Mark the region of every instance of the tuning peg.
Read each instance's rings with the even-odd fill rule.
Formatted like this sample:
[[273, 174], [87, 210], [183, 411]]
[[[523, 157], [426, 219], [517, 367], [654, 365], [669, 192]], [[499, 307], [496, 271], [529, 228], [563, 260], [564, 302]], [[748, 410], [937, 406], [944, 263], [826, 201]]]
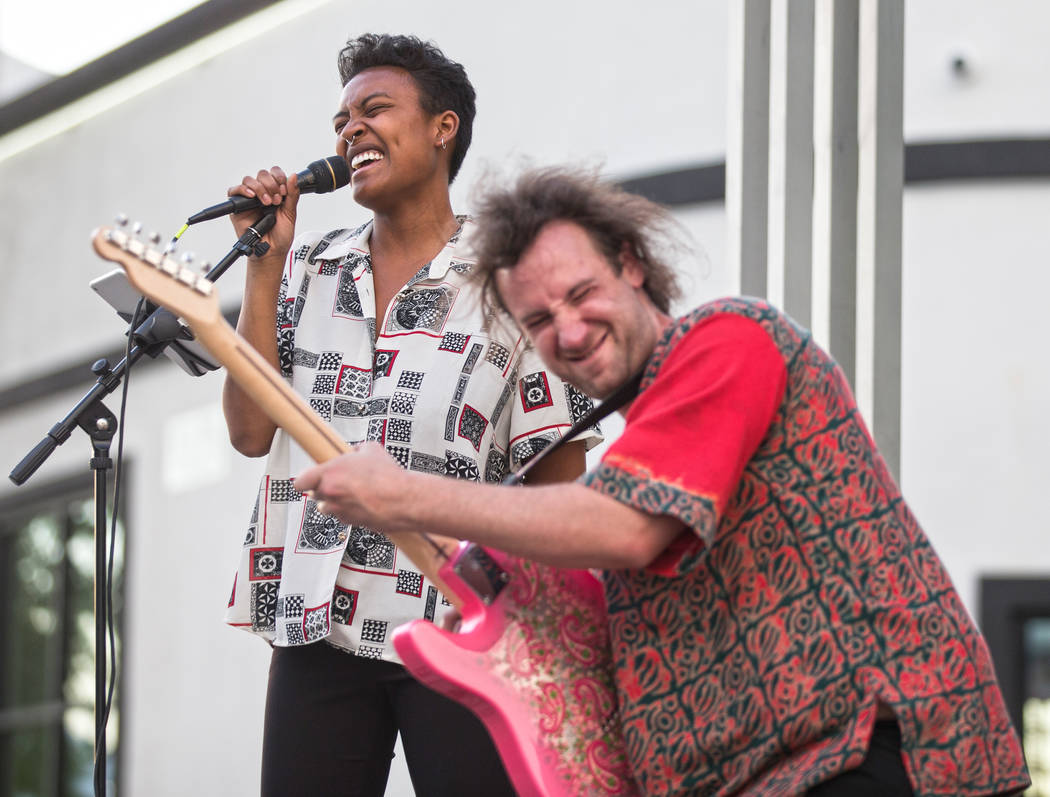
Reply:
[[203, 260], [200, 265], [200, 270], [202, 275], [206, 277], [212, 268], [213, 264], [207, 260]]
[[117, 225], [122, 227], [126, 227], [129, 221], [129, 219], [127, 215], [123, 213], [119, 213], [115, 216], [114, 220]]
[[195, 255], [193, 252], [186, 252], [181, 255], [180, 259], [183, 264], [187, 266], [193, 263]]
[[150, 242], [154, 245], [158, 245], [162, 239], [161, 235], [155, 231], [151, 231], [147, 237]]
[[132, 224], [131, 228], [133, 235], [137, 236], [141, 234], [143, 227], [142, 222], [137, 221]]

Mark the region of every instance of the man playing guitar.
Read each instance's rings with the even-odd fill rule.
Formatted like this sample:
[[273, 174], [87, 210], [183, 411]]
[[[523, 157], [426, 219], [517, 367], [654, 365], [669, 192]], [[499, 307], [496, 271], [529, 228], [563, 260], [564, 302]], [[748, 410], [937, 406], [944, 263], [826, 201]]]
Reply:
[[622, 411], [627, 428], [597, 466], [574, 483], [546, 485], [527, 490], [454, 482], [404, 470], [378, 445], [370, 443], [299, 474], [295, 486], [319, 502], [319, 511], [397, 535], [428, 529], [554, 566], [601, 569], [627, 756], [634, 777], [644, 794], [985, 795], [1015, 793], [1029, 783], [1018, 738], [1008, 718], [986, 646], [871, 440], [842, 372], [806, 331], [768, 304], [748, 298], [710, 302], [676, 319], [669, 315], [675, 280], [660, 255], [671, 220], [661, 208], [587, 176], [555, 169], [525, 173], [512, 188], [490, 191], [481, 204], [474, 250], [488, 303], [503, 305], [531, 339], [550, 371], [600, 400], [641, 371], [640, 392]]

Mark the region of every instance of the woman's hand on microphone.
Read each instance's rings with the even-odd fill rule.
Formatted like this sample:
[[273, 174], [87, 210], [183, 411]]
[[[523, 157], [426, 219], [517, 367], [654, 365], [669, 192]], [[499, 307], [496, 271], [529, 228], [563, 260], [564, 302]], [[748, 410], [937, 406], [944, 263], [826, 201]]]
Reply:
[[240, 184], [228, 189], [227, 194], [258, 198], [263, 207], [250, 209], [230, 216], [238, 238], [269, 208], [276, 208], [274, 226], [262, 239], [271, 246], [269, 250], [262, 258], [252, 258], [253, 262], [280, 263], [282, 269], [285, 258], [293, 240], [299, 194], [296, 174], [288, 175], [279, 167], [275, 166], [268, 170], [260, 170], [255, 177], [245, 176]]

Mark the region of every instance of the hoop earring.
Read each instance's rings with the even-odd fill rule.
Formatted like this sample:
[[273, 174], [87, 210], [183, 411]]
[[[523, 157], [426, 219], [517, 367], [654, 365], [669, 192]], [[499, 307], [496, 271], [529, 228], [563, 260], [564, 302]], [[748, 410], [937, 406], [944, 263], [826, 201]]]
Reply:
[[447, 150], [446, 144], [444, 136], [441, 140], [441, 146], [443, 150]]

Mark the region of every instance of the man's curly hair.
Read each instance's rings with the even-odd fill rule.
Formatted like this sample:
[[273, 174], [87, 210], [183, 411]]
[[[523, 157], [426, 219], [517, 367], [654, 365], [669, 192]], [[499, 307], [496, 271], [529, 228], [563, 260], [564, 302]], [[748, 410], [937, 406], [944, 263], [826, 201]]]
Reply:
[[484, 191], [476, 203], [476, 228], [470, 239], [472, 254], [476, 258], [475, 277], [480, 282], [485, 308], [507, 310], [496, 288], [495, 275], [501, 269], [513, 268], [547, 224], [557, 221], [574, 222], [586, 231], [617, 274], [622, 271], [621, 256], [625, 248], [636, 256], [645, 274], [644, 290], [657, 309], [668, 314], [672, 301], [681, 295], [674, 271], [667, 261], [671, 253], [685, 248], [680, 235], [681, 227], [666, 208], [603, 180], [595, 173], [564, 167], [547, 167], [524, 172], [509, 186], [494, 187]]

